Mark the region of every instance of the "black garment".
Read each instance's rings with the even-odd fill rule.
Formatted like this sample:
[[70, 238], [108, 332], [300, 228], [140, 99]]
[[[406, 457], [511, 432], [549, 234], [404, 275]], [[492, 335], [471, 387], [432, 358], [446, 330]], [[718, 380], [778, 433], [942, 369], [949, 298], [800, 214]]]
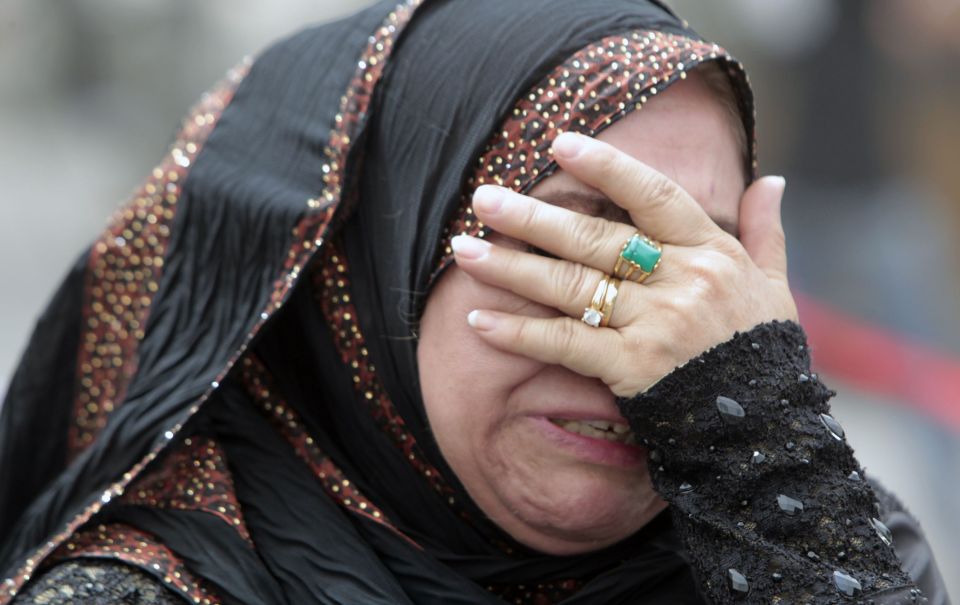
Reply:
[[108, 560], [82, 559], [58, 564], [30, 583], [27, 589], [14, 599], [14, 604], [57, 605], [182, 605], [187, 602], [179, 595], [169, 590], [146, 573], [129, 566]]
[[[642, 396], [621, 402], [627, 416], [656, 448], [651, 456], [663, 469], [655, 473], [657, 489], [670, 501], [674, 524], [696, 575], [705, 582], [710, 603], [743, 602], [743, 596], [761, 603], [776, 596], [787, 602], [833, 603], [839, 598], [832, 572], [836, 569], [854, 577], [862, 586], [854, 601], [872, 600], [875, 604], [927, 602], [937, 605], [949, 604], [941, 578], [918, 525], [896, 498], [866, 478], [845, 443], [834, 436], [838, 425], [821, 421], [819, 414], [829, 412], [825, 401], [829, 393], [809, 371], [808, 353], [801, 329], [793, 324], [764, 324], [719, 346], [673, 372]], [[91, 580], [71, 562], [50, 570], [13, 604], [44, 603], [48, 605], [70, 605]], [[152, 605], [167, 590], [156, 584], [156, 595], [148, 591], [133, 599], [129, 590], [102, 602]], [[103, 584], [126, 586], [130, 568], [120, 564], [115, 571], [105, 571]], [[716, 394], [737, 401], [745, 416], [719, 413]], [[803, 504], [801, 510], [790, 515], [776, 503], [781, 491]], [[744, 577], [745, 596], [730, 589], [730, 569]], [[49, 594], [51, 582], [79, 591]], [[925, 599], [918, 599], [908, 575], [922, 588]], [[693, 422], [683, 420], [692, 413]]]
[[[696, 42], [699, 38], [659, 3], [641, 0], [438, 1], [378, 4], [347, 20], [304, 31], [264, 52], [233, 93], [204, 99], [214, 105], [191, 117], [183, 138], [143, 192], [94, 246], [49, 313], [13, 382], [0, 420], [0, 477], [30, 477], [24, 489], [0, 489], [0, 568], [12, 581], [0, 587], [2, 605], [53, 557], [69, 557], [70, 539], [94, 524], [125, 524], [153, 535], [188, 571], [215, 588], [223, 603], [490, 603], [548, 589], [560, 603], [698, 603], [698, 586], [683, 548], [665, 516], [618, 545], [583, 556], [549, 557], [524, 548], [486, 520], [447, 467], [429, 432], [417, 382], [416, 345], [411, 333], [438, 264], [445, 229], [460, 208], [468, 173], [517, 100], [575, 52], [608, 36], [653, 30]], [[217, 493], [243, 515], [178, 500], [176, 506], [161, 506], [133, 488], [200, 438], [211, 440]], [[752, 102], [740, 67], [723, 53], [706, 51], [683, 63], [721, 60], [734, 80], [748, 133], [752, 130]], [[556, 167], [540, 156], [534, 174], [515, 186], [524, 192]], [[592, 135], [633, 107], [610, 106], [608, 120], [585, 130]], [[637, 84], [661, 90], [683, 75], [673, 66], [662, 81]], [[49, 377], [77, 377], [72, 389]], [[61, 347], [77, 349], [76, 359], [62, 359]]]
[[[847, 444], [843, 428], [830, 415], [828, 400], [833, 395], [810, 370], [809, 350], [802, 329], [795, 324], [773, 322], [739, 335], [686, 363], [639, 396], [618, 401], [624, 415], [650, 445], [654, 486], [670, 504], [674, 523], [710, 603], [731, 603], [746, 597], [758, 603], [779, 597], [785, 602], [832, 603], [846, 596], [862, 602], [886, 603], [917, 602], [916, 580], [932, 603], [949, 602], [937, 568], [918, 542], [919, 528], [896, 500], [882, 491], [883, 507]], [[898, 558], [925, 561], [907, 574]], [[904, 532], [898, 545], [888, 522]]]

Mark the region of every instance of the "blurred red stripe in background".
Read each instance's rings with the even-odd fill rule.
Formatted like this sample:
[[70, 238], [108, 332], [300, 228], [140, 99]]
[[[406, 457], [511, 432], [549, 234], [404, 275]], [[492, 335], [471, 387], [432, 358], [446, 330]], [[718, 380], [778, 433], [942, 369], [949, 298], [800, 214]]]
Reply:
[[795, 293], [801, 320], [811, 345], [814, 369], [825, 374], [837, 377], [852, 386], [887, 398], [931, 417], [960, 434], [960, 357], [911, 340], [890, 330], [863, 321], [810, 297]]

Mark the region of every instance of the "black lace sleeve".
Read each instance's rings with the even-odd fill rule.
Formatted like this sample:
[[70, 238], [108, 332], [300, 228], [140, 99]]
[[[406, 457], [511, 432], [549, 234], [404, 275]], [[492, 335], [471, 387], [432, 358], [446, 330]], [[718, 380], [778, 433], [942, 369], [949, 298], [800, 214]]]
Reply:
[[36, 577], [13, 601], [13, 605], [187, 605], [187, 601], [167, 588], [160, 582], [138, 569], [116, 561], [91, 559], [76, 559], [57, 564]]
[[654, 486], [671, 505], [674, 522], [705, 597], [712, 603], [836, 604], [845, 602], [880, 603], [923, 603], [927, 601], [904, 571], [892, 547], [891, 531], [881, 522], [877, 498], [846, 441], [843, 428], [830, 416], [828, 401], [834, 394], [810, 372], [810, 359], [803, 330], [793, 322], [771, 322], [740, 334], [680, 367], [640, 395], [618, 402], [625, 417], [650, 449], [650, 465]]

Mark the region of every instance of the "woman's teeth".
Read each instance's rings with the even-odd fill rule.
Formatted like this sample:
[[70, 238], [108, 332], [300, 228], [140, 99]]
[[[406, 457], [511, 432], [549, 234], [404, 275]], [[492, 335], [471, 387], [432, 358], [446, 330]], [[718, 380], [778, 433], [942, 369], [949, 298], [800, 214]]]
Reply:
[[627, 444], [636, 444], [636, 439], [634, 434], [626, 424], [595, 420], [577, 421], [551, 418], [550, 421], [561, 428], [567, 431], [589, 437]]

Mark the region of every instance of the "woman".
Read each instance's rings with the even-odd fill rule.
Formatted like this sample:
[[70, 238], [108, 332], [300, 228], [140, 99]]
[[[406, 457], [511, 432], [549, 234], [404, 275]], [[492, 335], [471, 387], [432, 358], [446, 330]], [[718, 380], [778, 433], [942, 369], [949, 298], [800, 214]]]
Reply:
[[[378, 4], [343, 22], [310, 29], [274, 46], [201, 101], [170, 154], [69, 277], [39, 325], [4, 405], [1, 466], [8, 485], [0, 505], [6, 602], [426, 603], [570, 603], [837, 602], [846, 598], [892, 603], [921, 597], [890, 545], [892, 535], [910, 562], [929, 554], [916, 527], [891, 500], [878, 504], [825, 402], [831, 394], [813, 375], [786, 281], [779, 207], [782, 179], [753, 180], [752, 101], [741, 66], [718, 47], [703, 42], [662, 5], [644, 0]], [[910, 569], [934, 602], [945, 602], [930, 560]]]

